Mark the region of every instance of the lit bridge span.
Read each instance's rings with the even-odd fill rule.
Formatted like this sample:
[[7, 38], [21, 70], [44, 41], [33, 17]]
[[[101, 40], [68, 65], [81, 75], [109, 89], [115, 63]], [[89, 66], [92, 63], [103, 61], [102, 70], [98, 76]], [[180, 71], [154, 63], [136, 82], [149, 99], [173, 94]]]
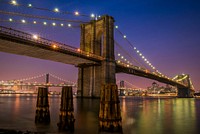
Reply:
[[[6, 90], [6, 87], [23, 86], [38, 87], [67, 87], [65, 86], [77, 87], [77, 83], [67, 80], [64, 79], [50, 73], [46, 73], [48, 74], [42, 74], [40, 75], [27, 78], [11, 80], [4, 81], [0, 81], [0, 87], [4, 89], [5, 88]], [[50, 82], [50, 76], [55, 79], [61, 83], [56, 83]], [[44, 82], [36, 82], [38, 81], [32, 82], [33, 80], [37, 80], [39, 78], [44, 78], [42, 79], [46, 81]]]
[[102, 57], [87, 52], [81, 51], [78, 49], [74, 47], [54, 41], [39, 37], [35, 35], [29, 34], [24, 32], [1, 26], [0, 27], [0, 40], [1, 42], [0, 47], [0, 51], [7, 52], [9, 53], [23, 55], [32, 57], [60, 62], [68, 64], [76, 65], [84, 63], [94, 63], [92, 64], [98, 63], [101, 59], [102, 61]]
[[[116, 79], [116, 73], [125, 73], [159, 81], [160, 82], [166, 83], [177, 87], [178, 93], [178, 97], [193, 97], [194, 93], [194, 88], [189, 75], [185, 74], [177, 75], [173, 78], [169, 78], [158, 71], [137, 48], [130, 43], [122, 32], [118, 30], [118, 26], [114, 25], [114, 17], [106, 15], [102, 16], [96, 16], [92, 13], [89, 17], [85, 14], [81, 14], [77, 11], [72, 13], [62, 11], [57, 8], [53, 10], [30, 4], [26, 5], [25, 3], [20, 4], [15, 0], [8, 2], [3, 2], [4, 4], [13, 5], [11, 9], [23, 7], [30, 9], [32, 14], [28, 14], [24, 9], [17, 12], [14, 10], [10, 11], [0, 10], [0, 14], [3, 16], [0, 20], [2, 23], [6, 23], [6, 27], [0, 26], [0, 51], [15, 54], [33, 57], [48, 60], [74, 65], [78, 68], [77, 96], [82, 97], [87, 97], [91, 98], [96, 97], [100, 97], [99, 122], [99, 131], [122, 132], [122, 121]], [[69, 45], [64, 44], [20, 31], [11, 28], [7, 28], [7, 23], [15, 23], [18, 22], [22, 24], [33, 24], [31, 25], [41, 24], [44, 26], [50, 26], [72, 27], [68, 22], [79, 23], [81, 29], [80, 44], [80, 48], [76, 48]], [[60, 130], [66, 130], [66, 128], [74, 130], [74, 113], [72, 91], [72, 85], [67, 87], [63, 87], [62, 90], [60, 114], [59, 113], [60, 122], [57, 124]], [[38, 90], [37, 106], [36, 110], [35, 123], [41, 122], [48, 123], [50, 122], [50, 117], [48, 100], [47, 87], [39, 87]], [[114, 28], [128, 44], [132, 46], [130, 54], [127, 49], [125, 53], [128, 58], [121, 53], [124, 50], [115, 39], [118, 37], [114, 35]], [[92, 20], [85, 22], [77, 20], [69, 20], [65, 19], [66, 16], [62, 18], [51, 18], [57, 14], [64, 15], [72, 15], [77, 18], [78, 17], [92, 18]], [[131, 64], [129, 60], [135, 59], [132, 52], [135, 52], [150, 69], [150, 71], [140, 63], [138, 61], [139, 67], [135, 65], [136, 60]], [[54, 15], [42, 16], [42, 12], [55, 13]], [[50, 85], [48, 76], [44, 85]], [[39, 14], [34, 14], [33, 10], [40, 10]], [[117, 52], [121, 59], [115, 59]], [[115, 48], [120, 48], [120, 54]], [[3, 19], [9, 17], [10, 18], [5, 20]]]
[[[98, 48], [94, 48], [96, 52], [92, 53], [91, 51], [87, 51], [88, 48], [86, 39], [82, 39], [80, 48], [76, 48], [71, 46], [54, 41], [39, 37], [35, 35], [30, 34], [10, 28], [0, 26], [0, 51], [15, 54], [28, 56], [48, 60], [50, 60], [67, 64], [71, 64], [79, 67], [79, 79], [78, 84], [81, 89], [80, 90], [89, 90], [88, 93], [84, 93], [81, 91], [81, 96], [92, 96], [90, 87], [92, 86], [92, 90], [95, 95], [93, 96], [98, 96], [100, 91], [97, 90], [102, 83], [97, 79], [103, 78], [100, 76], [95, 80], [88, 82], [92, 85], [85, 85], [88, 80], [84, 74], [88, 72], [87, 67], [88, 67], [90, 71], [92, 66], [93, 68], [93, 76], [89, 76], [90, 78], [96, 77], [94, 74], [98, 74], [98, 66], [105, 65], [104, 67], [100, 68], [100, 70], [105, 69], [104, 74], [105, 80], [103, 83], [115, 83], [115, 79], [113, 73], [125, 73], [139, 76], [147, 78], [175, 86], [177, 87], [181, 97], [192, 97], [194, 90], [190, 80], [189, 76], [185, 77], [185, 75], [180, 75], [175, 78], [170, 78], [145, 69], [140, 68], [140, 67], [119, 62], [113, 57], [113, 52], [109, 50], [114, 48], [113, 40], [108, 40], [105, 45], [111, 44], [111, 49], [110, 47], [102, 48], [105, 52], [105, 56], [101, 55], [101, 52], [98, 52]], [[86, 38], [85, 34], [87, 34], [87, 29], [92, 27], [92, 21], [91, 23], [82, 25], [82, 38]], [[113, 19], [108, 16], [101, 20], [96, 22], [98, 24], [106, 23], [103, 19]], [[108, 38], [113, 38], [113, 33], [107, 33], [103, 31], [103, 35], [105, 34], [111, 36]], [[111, 24], [107, 24], [107, 28], [112, 30], [113, 24], [109, 23]], [[106, 69], [109, 67], [114, 67], [114, 69]], [[98, 32], [98, 28], [96, 28], [96, 32]], [[100, 84], [95, 84], [96, 81]], [[108, 60], [110, 62], [104, 62]], [[94, 69], [96, 66], [96, 72]]]
[[2, 85], [0, 82], [0, 86], [31, 86], [40, 87], [38, 86], [47, 87], [61, 87], [70, 86], [74, 86], [74, 85], [62, 83], [64, 84], [60, 83], [62, 84], [45, 83], [4, 83], [6, 84], [2, 83]]

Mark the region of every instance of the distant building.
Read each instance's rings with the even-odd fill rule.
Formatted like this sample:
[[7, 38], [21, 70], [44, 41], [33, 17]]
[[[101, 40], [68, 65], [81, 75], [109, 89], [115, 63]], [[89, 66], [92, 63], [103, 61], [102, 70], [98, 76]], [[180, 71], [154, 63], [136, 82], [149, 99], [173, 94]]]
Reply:
[[150, 94], [159, 94], [172, 93], [176, 93], [177, 92], [176, 88], [167, 84], [164, 88], [164, 86], [158, 86], [160, 85], [155, 82], [153, 82], [152, 85], [153, 86], [147, 87], [147, 93]]

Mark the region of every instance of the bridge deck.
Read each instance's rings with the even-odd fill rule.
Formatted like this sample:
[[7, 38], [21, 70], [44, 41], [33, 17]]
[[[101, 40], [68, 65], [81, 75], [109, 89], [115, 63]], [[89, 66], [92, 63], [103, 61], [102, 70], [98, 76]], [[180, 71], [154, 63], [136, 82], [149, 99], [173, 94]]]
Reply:
[[181, 83], [179, 83], [170, 79], [163, 77], [157, 75], [147, 71], [140, 69], [136, 69], [132, 67], [126, 67], [120, 64], [117, 64], [116, 71], [118, 73], [122, 72], [124, 73], [131, 74], [147, 78], [158, 81], [164, 83], [179, 87], [180, 88], [187, 88], [187, 86]]
[[57, 48], [53, 48], [52, 45], [53, 41], [41, 40], [42, 41], [32, 39], [32, 35], [24, 33], [21, 35], [20, 31], [16, 31], [20, 33], [15, 34], [16, 30], [14, 32], [11, 30], [13, 32], [2, 32], [2, 27], [0, 27], [0, 51], [15, 54], [27, 56], [41, 59], [50, 60], [63, 63], [75, 65], [86, 63], [94, 64], [98, 64], [99, 61], [101, 61], [100, 57], [96, 57], [93, 55], [89, 53], [87, 54], [83, 52], [78, 51], [78, 49], [66, 47], [61, 46]]
[[[15, 54], [33, 57], [41, 59], [49, 60], [68, 64], [76, 65], [76, 66], [80, 64], [100, 64], [103, 59], [101, 56], [93, 55], [95, 54], [87, 53], [85, 52], [70, 46], [68, 46], [64, 44], [56, 42], [56, 43], [58, 47], [52, 48], [54, 47], [52, 47], [55, 42], [47, 39], [41, 38], [35, 39], [34, 40], [33, 35], [19, 31], [12, 29], [0, 26], [0, 51]], [[168, 84], [176, 86], [179, 88], [188, 88], [187, 86], [183, 84], [161, 76], [155, 74], [151, 72], [147, 72], [143, 70], [139, 69], [135, 69], [134, 67], [126, 67], [122, 65], [116, 63], [116, 72], [122, 72], [124, 73], [131, 74], [155, 80]]]

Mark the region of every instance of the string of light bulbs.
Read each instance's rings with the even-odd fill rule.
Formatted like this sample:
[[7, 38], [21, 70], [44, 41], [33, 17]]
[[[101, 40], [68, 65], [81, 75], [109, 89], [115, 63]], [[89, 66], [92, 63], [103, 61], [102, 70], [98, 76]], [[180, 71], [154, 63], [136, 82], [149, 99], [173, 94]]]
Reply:
[[116, 24], [115, 28], [118, 33], [123, 37], [126, 42], [127, 40], [127, 43], [132, 47], [130, 48], [134, 48], [132, 49], [137, 53], [139, 57], [141, 57], [146, 64], [154, 70], [156, 71], [154, 72], [156, 72], [161, 75], [162, 75], [162, 73], [158, 71], [155, 67], [156, 66], [153, 66], [151, 62], [138, 50], [140, 49], [138, 49], [134, 46], [132, 44], [127, 38], [127, 36], [120, 31], [118, 26]]
[[56, 27], [54, 26], [69, 28], [78, 28], [81, 26], [77, 25], [73, 25], [70, 23], [60, 23], [54, 22], [40, 21], [33, 20], [33, 21], [22, 19], [17, 20], [12, 18], [10, 18], [7, 20], [0, 19], [1, 22], [7, 22], [14, 23], [27, 24], [40, 25], [47, 26], [51, 26]]
[[4, 14], [14, 16], [20, 16], [28, 18], [41, 19], [57, 21], [67, 22], [80, 23], [88, 23], [85, 21], [75, 20], [71, 20], [59, 18], [51, 18], [47, 16], [38, 16], [30, 14], [25, 14], [17, 12], [9, 12], [0, 10], [0, 14]]
[[[114, 41], [117, 46], [124, 52], [125, 52], [125, 54], [135, 62], [145, 68], [147, 67], [142, 63], [140, 63], [139, 60], [138, 62], [136, 58], [135, 58], [126, 51], [117, 41]], [[117, 53], [117, 56], [120, 57], [122, 57], [120, 58], [125, 59], [127, 58], [122, 58], [123, 57], [125, 56], [121, 55], [123, 54]], [[128, 65], [129, 63], [129, 61], [127, 60]], [[133, 64], [133, 63], [132, 62], [132, 64]]]
[[[9, 4], [15, 6], [19, 6], [27, 8], [31, 8], [33, 9], [45, 11], [57, 13], [64, 14], [74, 15], [77, 16], [81, 16], [94, 19], [96, 18], [96, 15], [93, 13], [89, 15], [80, 13], [81, 12], [76, 11], [72, 12], [66, 11], [61, 11], [59, 8], [55, 7], [54, 9], [50, 9], [41, 7], [33, 6], [34, 5], [30, 3], [28, 4], [20, 4], [16, 1], [18, 0], [10, 0], [10, 2], [4, 1], [6, 2], [2, 1], [4, 4]], [[100, 17], [99, 15], [98, 17]]]

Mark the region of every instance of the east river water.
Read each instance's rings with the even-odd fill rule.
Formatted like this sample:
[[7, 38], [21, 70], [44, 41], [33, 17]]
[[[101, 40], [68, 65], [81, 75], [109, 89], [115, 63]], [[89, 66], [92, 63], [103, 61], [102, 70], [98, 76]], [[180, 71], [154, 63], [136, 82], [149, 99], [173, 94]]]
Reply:
[[[125, 97], [120, 99], [121, 111], [122, 118], [123, 132], [125, 134], [200, 134], [200, 98], [166, 98], [134, 97]], [[59, 119], [60, 97], [57, 95], [53, 96], [49, 96], [50, 111], [51, 117], [51, 123], [48, 125], [36, 125], [34, 121], [35, 117], [36, 103], [36, 95], [22, 94], [14, 94], [10, 95], [6, 94], [0, 94], [0, 129], [12, 129], [24, 131], [28, 130], [30, 131], [37, 132], [54, 133], [52, 134], [61, 133], [72, 133], [70, 132], [59, 132], [57, 126]], [[99, 99], [82, 99], [74, 98], [74, 107], [75, 125], [75, 129], [74, 134], [99, 134], [98, 127]]]

